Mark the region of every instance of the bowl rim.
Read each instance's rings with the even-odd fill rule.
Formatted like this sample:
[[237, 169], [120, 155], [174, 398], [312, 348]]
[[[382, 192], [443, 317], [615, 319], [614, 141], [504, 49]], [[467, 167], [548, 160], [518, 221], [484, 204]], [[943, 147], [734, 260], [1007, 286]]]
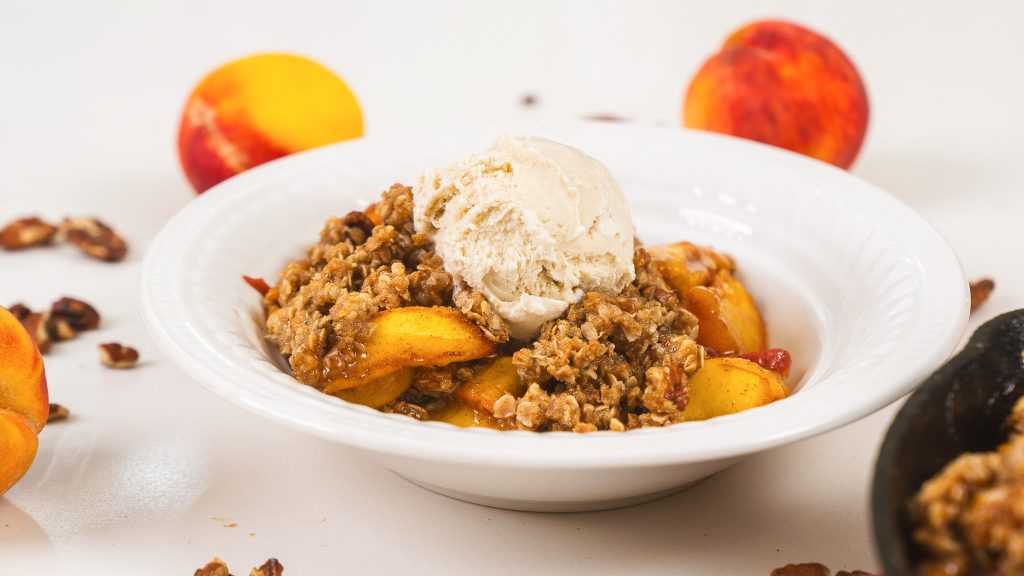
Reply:
[[[610, 136], [657, 140], [692, 139], [703, 146], [717, 147], [740, 156], [754, 154], [811, 177], [843, 180], [857, 191], [837, 190], [846, 206], [868, 205], [886, 210], [930, 249], [918, 254], [918, 265], [935, 275], [936, 284], [928, 286], [927, 301], [942, 302], [942, 307], [933, 306], [929, 336], [934, 339], [926, 353], [901, 363], [899, 378], [858, 394], [853, 405], [817, 402], [820, 390], [807, 389], [782, 401], [739, 414], [657, 428], [640, 429], [622, 433], [602, 431], [593, 433], [504, 431], [457, 428], [446, 423], [424, 422], [343, 402], [297, 383], [290, 390], [256, 393], [213, 362], [221, 359], [210, 351], [209, 343], [191, 334], [181, 319], [162, 307], [154, 292], [154, 279], [168, 275], [173, 243], [197, 231], [192, 220], [264, 180], [294, 169], [310, 169], [344, 152], [376, 146], [384, 148], [391, 139], [422, 138], [426, 143], [435, 132], [409, 133], [366, 138], [339, 143], [282, 158], [256, 167], [223, 182], [188, 203], [164, 225], [151, 244], [142, 264], [139, 299], [143, 319], [152, 337], [169, 358], [197, 382], [226, 399], [263, 416], [360, 449], [414, 459], [483, 465], [546, 468], [614, 468], [624, 466], [660, 466], [738, 457], [820, 434], [866, 416], [907, 394], [954, 350], [967, 323], [969, 298], [966, 277], [952, 249], [939, 232], [904, 203], [871, 184], [829, 164], [771, 146], [723, 135], [673, 128], [587, 122], [475, 127], [457, 131], [461, 133], [565, 130], [607, 132]], [[197, 361], [203, 354], [215, 360]]]

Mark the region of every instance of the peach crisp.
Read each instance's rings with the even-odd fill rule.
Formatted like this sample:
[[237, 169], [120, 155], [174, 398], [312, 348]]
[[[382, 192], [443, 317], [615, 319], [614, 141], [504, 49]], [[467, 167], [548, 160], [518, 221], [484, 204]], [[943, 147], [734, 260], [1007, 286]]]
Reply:
[[[298, 381], [344, 400], [419, 419], [508, 430], [567, 431], [626, 430], [710, 418], [766, 404], [785, 397], [789, 354], [771, 349], [757, 304], [739, 281], [733, 259], [687, 242], [649, 248], [636, 243], [624, 199], [610, 175], [593, 159], [580, 160], [551, 142], [525, 139], [453, 167], [425, 175], [415, 189], [396, 183], [368, 210], [329, 219], [305, 258], [289, 263], [273, 286], [249, 276], [244, 279], [264, 296], [267, 338], [278, 346]], [[516, 198], [527, 197], [526, 186], [548, 186], [543, 199], [557, 217], [538, 219], [533, 207], [504, 202], [502, 189]], [[566, 181], [567, 202], [549, 189]], [[545, 225], [563, 236], [547, 242]], [[572, 196], [588, 185], [598, 190]], [[582, 178], [579, 171], [600, 171]], [[580, 197], [592, 204], [580, 208]]]

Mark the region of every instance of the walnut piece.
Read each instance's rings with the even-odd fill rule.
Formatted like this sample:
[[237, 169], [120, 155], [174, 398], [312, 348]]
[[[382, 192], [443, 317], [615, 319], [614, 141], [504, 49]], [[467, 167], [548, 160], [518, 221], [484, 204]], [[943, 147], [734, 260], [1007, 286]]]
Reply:
[[119, 369], [125, 369], [134, 367], [139, 358], [138, 352], [133, 348], [114, 342], [99, 344], [100, 359], [103, 364], [109, 367]]
[[49, 411], [47, 419], [47, 423], [51, 423], [57, 421], [66, 420], [70, 414], [69, 410], [64, 406], [54, 403], [49, 403]]
[[126, 242], [111, 228], [96, 218], [66, 218], [60, 226], [60, 230], [68, 241], [76, 246], [86, 254], [101, 261], [116, 262], [121, 260], [125, 257], [128, 248]]
[[0, 248], [7, 250], [18, 250], [50, 243], [56, 234], [58, 228], [36, 217], [29, 217], [16, 220], [8, 224], [0, 230]]

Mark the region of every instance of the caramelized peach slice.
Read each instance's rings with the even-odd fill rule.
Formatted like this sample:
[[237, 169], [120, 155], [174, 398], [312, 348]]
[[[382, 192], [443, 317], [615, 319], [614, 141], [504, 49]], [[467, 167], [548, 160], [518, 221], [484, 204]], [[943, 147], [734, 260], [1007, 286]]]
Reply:
[[373, 318], [373, 330], [366, 342], [363, 355], [353, 364], [333, 369], [331, 378], [323, 390], [332, 395], [340, 390], [360, 386], [404, 368], [441, 366], [491, 356], [498, 346], [484, 335], [482, 330], [458, 310], [447, 307], [404, 307], [381, 312]]
[[767, 347], [767, 336], [762, 318], [755, 302], [740, 282], [735, 279], [729, 271], [719, 270], [714, 276], [711, 287], [695, 286], [687, 292], [685, 300], [686, 307], [698, 318], [699, 325], [697, 343], [710, 348], [721, 355], [759, 351]]
[[721, 269], [731, 271], [735, 268], [732, 260], [712, 250], [687, 242], [679, 242], [674, 244], [662, 245], [647, 249], [658, 269], [672, 288], [676, 291], [680, 298], [684, 298], [691, 288], [697, 286], [710, 286], [716, 272]]
[[718, 416], [740, 412], [752, 408], [765, 405], [786, 397], [788, 392], [781, 376], [748, 360], [735, 358], [714, 358], [706, 360], [703, 366], [689, 380], [690, 384], [689, 401], [683, 413], [685, 420], [702, 420]]
[[523, 386], [519, 378], [518, 372], [510, 357], [503, 356], [496, 359], [487, 366], [479, 371], [467, 382], [457, 389], [454, 395], [460, 399], [471, 408], [488, 413], [494, 413], [494, 403], [505, 394], [520, 396], [523, 391]]
[[432, 420], [445, 422], [462, 427], [483, 427], [501, 430], [512, 430], [516, 428], [515, 424], [508, 420], [495, 418], [489, 412], [475, 409], [456, 397], [442, 410], [431, 416]]
[[374, 408], [378, 408], [394, 401], [406, 391], [412, 384], [414, 372], [414, 368], [404, 368], [358, 387], [338, 390], [332, 394], [348, 402], [365, 405]]

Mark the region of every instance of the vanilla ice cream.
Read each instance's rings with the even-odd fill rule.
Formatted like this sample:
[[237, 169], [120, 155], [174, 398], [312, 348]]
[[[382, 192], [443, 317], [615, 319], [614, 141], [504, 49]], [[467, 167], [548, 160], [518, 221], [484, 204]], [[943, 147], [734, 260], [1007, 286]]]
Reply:
[[542, 323], [559, 316], [586, 291], [618, 292], [636, 276], [632, 261], [634, 232], [628, 206], [620, 188], [604, 164], [574, 148], [538, 137], [508, 136], [500, 138], [487, 150], [425, 173], [413, 190], [415, 229], [432, 237], [448, 271], [482, 293], [498, 313], [508, 321], [514, 338], [527, 339], [536, 336]]

